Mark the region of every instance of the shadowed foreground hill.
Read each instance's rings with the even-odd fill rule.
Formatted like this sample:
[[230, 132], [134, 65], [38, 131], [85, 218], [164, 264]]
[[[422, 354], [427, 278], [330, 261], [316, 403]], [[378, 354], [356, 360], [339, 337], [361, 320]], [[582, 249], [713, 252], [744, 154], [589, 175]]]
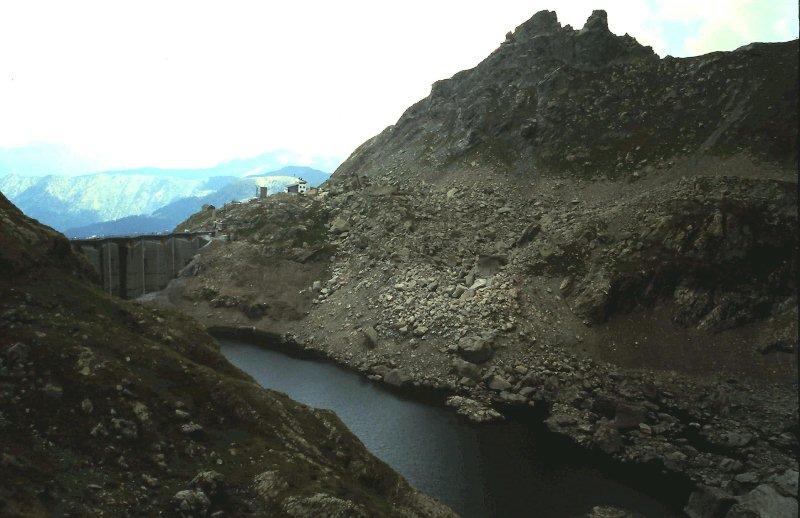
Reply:
[[256, 515], [285, 516], [451, 516], [450, 510], [412, 489], [402, 478], [370, 454], [332, 412], [310, 409], [279, 393], [263, 390], [221, 356], [214, 341], [188, 318], [112, 298], [100, 292], [92, 282], [88, 266], [72, 253], [64, 237], [28, 218], [0, 195], [0, 410], [0, 516], [119, 516], [169, 514], [204, 517], [223, 510], [226, 516]]

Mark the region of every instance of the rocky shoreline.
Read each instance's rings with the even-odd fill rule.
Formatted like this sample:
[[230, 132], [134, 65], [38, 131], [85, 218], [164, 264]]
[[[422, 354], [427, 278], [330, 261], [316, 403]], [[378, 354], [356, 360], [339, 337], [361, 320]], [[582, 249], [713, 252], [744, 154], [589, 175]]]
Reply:
[[[612, 369], [606, 372], [606, 383], [625, 384], [629, 395], [640, 394], [623, 401], [609, 402], [609, 417], [594, 425], [588, 420], [586, 409], [556, 395], [559, 384], [571, 385], [593, 367], [581, 361], [560, 363], [547, 374], [559, 376], [558, 381], [545, 379], [540, 385], [519, 370], [491, 374], [488, 383], [473, 387], [465, 393], [463, 387], [450, 385], [413, 372], [407, 374], [403, 369], [388, 369], [383, 363], [371, 366], [317, 346], [311, 341], [295, 342], [293, 337], [258, 330], [255, 326], [213, 326], [207, 328], [212, 335], [239, 339], [310, 359], [331, 361], [344, 368], [355, 371], [400, 393], [453, 407], [460, 415], [479, 423], [503, 418], [505, 411], [527, 407], [533, 408], [551, 432], [567, 438], [574, 444], [614, 460], [617, 466], [635, 465], [648, 473], [669, 474], [677, 491], [689, 497], [684, 510], [689, 516], [713, 516], [736, 505], [741, 512], [777, 501], [790, 510], [797, 491], [797, 472], [792, 455], [781, 455], [768, 446], [761, 446], [764, 436], [743, 430], [740, 424], [730, 426], [731, 422], [717, 421], [714, 427], [685, 422], [692, 414], [702, 421], [703, 410], [693, 414], [691, 408], [694, 401], [681, 398], [667, 389], [683, 385], [686, 393], [702, 391], [688, 379], [653, 380], [649, 375], [635, 376]], [[664, 412], [653, 415], [662, 406], [670, 407], [675, 415], [683, 414], [683, 420]], [[748, 453], [745, 462], [736, 459], [736, 450], [744, 450]], [[595, 387], [604, 387], [601, 376], [590, 377]], [[772, 444], [791, 439], [772, 436], [765, 441]], [[681, 426], [686, 427], [681, 435], [669, 433]]]
[[[402, 397], [444, 408], [449, 408], [477, 426], [505, 420], [513, 420], [549, 435], [548, 442], [556, 441], [569, 449], [582, 452], [588, 464], [596, 466], [633, 487], [658, 499], [677, 512], [681, 510], [694, 487], [690, 480], [681, 473], [669, 472], [656, 462], [633, 463], [621, 461], [599, 449], [590, 451], [578, 444], [571, 435], [550, 426], [549, 406], [543, 401], [530, 401], [523, 405], [518, 403], [499, 400], [490, 403], [478, 401], [454, 394], [453, 390], [422, 380], [407, 379], [400, 383], [377, 374], [372, 370], [333, 355], [308, 343], [297, 343], [292, 338], [261, 330], [253, 326], [234, 326], [214, 325], [206, 328], [207, 332], [217, 339], [228, 339], [251, 344], [304, 360], [328, 362], [342, 369], [359, 374], [365, 378], [380, 385], [383, 389]], [[619, 508], [612, 508], [617, 512], [626, 512]]]
[[[211, 216], [227, 225], [234, 240], [216, 242], [199, 256], [154, 302], [192, 315], [208, 327], [225, 326], [261, 329], [393, 387], [420, 387], [446, 394], [446, 404], [475, 422], [497, 419], [501, 407], [545, 407], [547, 427], [589, 450], [601, 452], [620, 462], [651, 466], [689, 479], [696, 489], [685, 510], [695, 517], [774, 504], [791, 511], [797, 502], [783, 480], [797, 479], [796, 393], [781, 375], [766, 383], [728, 366], [702, 375], [603, 360], [603, 355], [615, 353], [606, 346], [599, 355], [581, 349], [586, 345], [614, 343], [636, 352], [639, 342], [651, 354], [672, 346], [642, 343], [671, 337], [653, 337], [650, 333], [613, 335], [611, 325], [582, 321], [569, 302], [571, 281], [560, 276], [526, 274], [528, 246], [513, 245], [502, 254], [470, 249], [466, 238], [450, 247], [464, 247], [461, 257], [474, 253], [473, 260], [449, 264], [368, 256], [376, 251], [386, 255], [407, 246], [405, 240], [370, 229], [376, 221], [362, 217], [370, 203], [390, 221], [400, 205], [414, 203], [418, 217], [449, 198], [452, 212], [482, 210], [483, 227], [510, 234], [527, 207], [513, 199], [462, 196], [456, 200], [441, 188], [407, 189], [405, 194], [383, 195], [374, 187], [354, 195], [347, 191], [311, 199], [287, 198], [231, 206]], [[724, 331], [689, 330], [669, 323], [687, 342], [713, 340], [730, 350]], [[415, 233], [424, 235], [415, 244], [435, 243], [448, 223], [431, 219], [436, 225], [416, 221]], [[293, 224], [307, 232], [322, 222], [318, 242], [286, 246]], [[741, 357], [764, 363], [771, 357], [756, 351], [741, 351]], [[790, 355], [777, 349], [769, 353], [785, 369]], [[548, 217], [574, 221], [577, 217], [552, 211]], [[252, 222], [269, 222], [250, 236]], [[637, 318], [654, 318], [652, 310], [639, 311]], [[564, 227], [542, 225], [541, 235]], [[772, 320], [763, 326], [767, 333], [776, 329]], [[784, 318], [785, 307], [778, 304], [776, 316]], [[540, 255], [546, 246], [540, 241], [535, 252]], [[523, 227], [517, 242], [530, 233]], [[512, 207], [511, 220], [503, 207]]]
[[[280, 198], [232, 206], [209, 216], [227, 225], [233, 240], [217, 242], [206, 250], [154, 301], [193, 316], [210, 328], [224, 326], [263, 330], [390, 386], [437, 391], [458, 413], [478, 422], [497, 419], [500, 407], [544, 407], [547, 427], [590, 451], [599, 451], [619, 462], [650, 466], [689, 479], [695, 488], [685, 511], [694, 517], [775, 504], [791, 510], [797, 503], [784, 482], [797, 476], [796, 393], [780, 376], [772, 383], [755, 383], [751, 377], [722, 370], [704, 375], [612, 363], [580, 349], [586, 344], [615, 342], [620, 347], [630, 347], [652, 338], [649, 334], [612, 336], [607, 325], [581, 321], [568, 303], [570, 282], [559, 276], [525, 274], [528, 245], [514, 245], [530, 233], [526, 227], [503, 255], [469, 248], [467, 239], [449, 246], [466, 248], [459, 255], [475, 254], [473, 260], [452, 265], [368, 257], [377, 250], [386, 255], [407, 245], [401, 238], [375, 233], [359, 204], [372, 205], [390, 221], [400, 205], [414, 203], [418, 217], [448, 199], [452, 212], [481, 210], [485, 228], [509, 234], [527, 209], [523, 202], [492, 197], [450, 196], [451, 190], [406, 188], [406, 194], [382, 194], [377, 186], [354, 195], [346, 191], [317, 198]], [[417, 220], [415, 232], [426, 236], [414, 242], [423, 245], [443, 238], [441, 220], [430, 226]], [[321, 224], [317, 242], [286, 246], [293, 224], [306, 233]], [[720, 340], [726, 331], [710, 333], [701, 329], [684, 340]], [[741, 352], [760, 362], [768, 360], [762, 353]], [[575, 217], [552, 212], [548, 217], [575, 221]], [[769, 352], [784, 365], [789, 354]], [[541, 226], [540, 235], [563, 228]], [[266, 225], [251, 235], [253, 222]], [[535, 253], [546, 249], [540, 242]], [[763, 329], [775, 329], [769, 321]]]

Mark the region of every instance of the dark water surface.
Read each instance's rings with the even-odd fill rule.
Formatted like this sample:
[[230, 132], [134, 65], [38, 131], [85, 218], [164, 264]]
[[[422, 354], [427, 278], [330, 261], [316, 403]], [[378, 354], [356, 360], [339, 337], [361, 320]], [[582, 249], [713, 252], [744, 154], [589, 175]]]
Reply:
[[222, 352], [233, 364], [249, 374], [264, 387], [283, 392], [296, 400], [314, 407], [333, 410], [370, 451], [405, 477], [413, 486], [443, 501], [465, 517], [582, 516], [597, 505], [615, 505], [648, 517], [675, 516], [675, 512], [652, 497], [614, 480], [597, 469], [583, 464], [581, 450], [555, 443], [540, 427], [511, 422], [477, 425], [464, 421], [448, 409], [401, 397], [358, 375], [330, 363], [295, 358], [250, 344], [227, 340], [219, 340]]

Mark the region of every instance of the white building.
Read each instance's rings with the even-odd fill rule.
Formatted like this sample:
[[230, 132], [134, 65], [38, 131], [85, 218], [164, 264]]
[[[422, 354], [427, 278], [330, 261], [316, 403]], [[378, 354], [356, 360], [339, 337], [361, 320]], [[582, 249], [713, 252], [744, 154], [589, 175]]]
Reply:
[[287, 186], [285, 192], [292, 194], [305, 194], [308, 189], [308, 184], [303, 178], [299, 178], [297, 184], [292, 184]]

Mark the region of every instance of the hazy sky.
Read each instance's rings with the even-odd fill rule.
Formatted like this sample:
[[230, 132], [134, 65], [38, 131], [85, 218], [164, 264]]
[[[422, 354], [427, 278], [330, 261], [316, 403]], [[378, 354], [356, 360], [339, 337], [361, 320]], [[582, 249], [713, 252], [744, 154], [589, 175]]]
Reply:
[[477, 63], [503, 42], [505, 34], [543, 8], [557, 11], [561, 23], [581, 27], [592, 9], [606, 8], [612, 32], [629, 33], [661, 55], [685, 56], [735, 48], [752, 41], [781, 41], [797, 38], [797, 0], [678, 0], [504, 1], [500, 0], [304, 1], [159, 1], [3, 0], [0, 4], [0, 149], [45, 142], [57, 144], [101, 167], [131, 167], [144, 165], [194, 167], [283, 147], [300, 155], [330, 155], [343, 159], [359, 144], [395, 121], [407, 107], [429, 93], [431, 83]]

